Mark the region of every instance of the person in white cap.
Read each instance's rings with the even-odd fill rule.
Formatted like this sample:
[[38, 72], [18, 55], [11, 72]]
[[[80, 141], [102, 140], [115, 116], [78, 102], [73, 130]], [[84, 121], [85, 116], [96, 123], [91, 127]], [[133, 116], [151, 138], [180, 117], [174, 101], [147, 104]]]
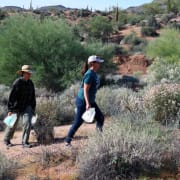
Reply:
[[77, 109], [75, 117], [72, 125], [65, 140], [65, 144], [66, 146], [70, 145], [72, 139], [74, 135], [83, 122], [82, 115], [85, 111], [92, 107], [95, 108], [95, 112], [96, 126], [97, 130], [102, 131], [102, 129], [104, 122], [104, 116], [95, 101], [95, 96], [100, 83], [99, 76], [98, 78], [97, 72], [99, 69], [102, 62], [103, 64], [104, 60], [99, 57], [95, 55], [93, 55], [89, 57], [87, 63], [86, 61], [82, 71], [83, 78], [81, 86], [76, 98], [76, 105]]
[[9, 116], [13, 113], [17, 113], [17, 119], [13, 127], [6, 127], [4, 139], [4, 144], [9, 147], [13, 146], [10, 141], [12, 139], [20, 117], [21, 115], [23, 118], [23, 128], [22, 143], [23, 147], [31, 148], [31, 144], [28, 142], [31, 129], [31, 120], [33, 115], [35, 111], [36, 103], [35, 94], [35, 90], [34, 85], [31, 79], [30, 79], [32, 74], [32, 70], [30, 65], [23, 65], [21, 69], [22, 70], [17, 71], [17, 74], [21, 75], [21, 77], [15, 80], [13, 84], [12, 90], [11, 90], [8, 102], [8, 116]]

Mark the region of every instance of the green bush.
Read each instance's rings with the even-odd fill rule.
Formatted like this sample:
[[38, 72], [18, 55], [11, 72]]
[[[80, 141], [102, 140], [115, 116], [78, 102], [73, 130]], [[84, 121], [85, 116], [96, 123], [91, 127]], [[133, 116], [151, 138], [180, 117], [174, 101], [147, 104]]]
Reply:
[[153, 37], [158, 35], [155, 28], [153, 27], [145, 26], [141, 28], [141, 32], [142, 36], [152, 36]]
[[101, 16], [96, 16], [94, 17], [89, 20], [89, 26], [88, 30], [89, 30], [90, 37], [95, 37], [93, 38], [98, 39], [102, 41], [103, 42], [107, 42], [109, 36], [112, 32], [113, 30], [111, 22], [105, 17]]
[[175, 29], [166, 29], [162, 31], [161, 36], [154, 41], [150, 42], [147, 47], [146, 52], [148, 57], [149, 56], [151, 58], [156, 58], [158, 57], [163, 59], [167, 61], [167, 63], [171, 64], [179, 62], [180, 52], [180, 42], [178, 36], [179, 38], [180, 32], [180, 31]]
[[15, 179], [17, 175], [16, 172], [18, 167], [16, 162], [9, 159], [4, 155], [0, 152], [0, 179], [3, 180], [13, 180]]
[[7, 18], [5, 21], [0, 27], [0, 51], [1, 55], [0, 60], [0, 67], [2, 70], [0, 73], [0, 83], [11, 84], [16, 77], [15, 72], [20, 69], [23, 64], [32, 64], [36, 72], [33, 78], [36, 84], [40, 86], [55, 90], [62, 90], [74, 81], [74, 79], [78, 77], [79, 64], [88, 56], [83, 47], [74, 35], [70, 26], [66, 22], [62, 20], [58, 20], [54, 21], [49, 18], [40, 19], [36, 16], [26, 15], [17, 15]]
[[133, 32], [130, 34], [125, 36], [122, 41], [126, 44], [130, 45], [130, 48], [131, 52], [140, 52], [145, 51], [145, 47], [147, 46], [147, 41], [144, 39], [137, 37], [136, 33], [134, 32]]
[[124, 37], [123, 42], [124, 40], [124, 43], [128, 44], [137, 45], [141, 43], [141, 39], [137, 37], [136, 33], [134, 32], [132, 32], [132, 33]]
[[[0, 68], [2, 69], [0, 72], [0, 83], [11, 84], [17, 76], [15, 74], [16, 71], [21, 68], [22, 64], [32, 64], [35, 71], [33, 78], [36, 85], [40, 87], [44, 87], [49, 90], [59, 91], [63, 90], [71, 84], [77, 79], [80, 78], [80, 69], [83, 62], [87, 59], [89, 55], [95, 54], [101, 55], [105, 60], [106, 58], [109, 63], [108, 58], [113, 55], [111, 48], [108, 52], [104, 51], [106, 50], [111, 46], [105, 46], [102, 44], [96, 49], [92, 49], [88, 48], [89, 44], [83, 46], [75, 35], [72, 27], [68, 23], [61, 19], [55, 20], [45, 17], [42, 19], [37, 16], [27, 15], [17, 15], [7, 18], [5, 21], [0, 27], [0, 54], [1, 52], [0, 61]], [[105, 35], [107, 32], [105, 29]], [[102, 52], [101, 54], [98, 52]]]
[[167, 30], [163, 30], [161, 36], [154, 41], [150, 42], [147, 47], [146, 49], [146, 53], [149, 58], [153, 58], [154, 60], [152, 64], [149, 68], [148, 78], [150, 83], [155, 84], [153, 83], [158, 83], [162, 80], [166, 80], [164, 81], [169, 82], [179, 83], [180, 81], [179, 76], [180, 62], [179, 64], [180, 56], [180, 42], [178, 38], [180, 34], [180, 30], [170, 29], [165, 29]]
[[92, 12], [86, 9], [82, 9], [77, 11], [77, 16], [80, 17], [88, 17], [91, 13]]
[[152, 27], [155, 29], [159, 29], [160, 28], [160, 24], [159, 24], [154, 16], [149, 16], [147, 20], [147, 26]]
[[144, 101], [147, 108], [152, 111], [153, 115], [154, 115], [154, 119], [162, 123], [163, 124], [170, 124], [174, 123], [180, 111], [179, 112], [180, 102], [180, 84], [160, 84], [154, 86], [148, 90], [147, 91], [144, 96]]
[[160, 58], [156, 58], [153, 62], [151, 66], [148, 69], [147, 81], [150, 85], [157, 84], [161, 82], [172, 83], [180, 83], [180, 78], [179, 74], [180, 70], [180, 63], [172, 63], [167, 62], [167, 60]]
[[7, 12], [0, 9], [0, 20], [2, 20], [9, 15], [8, 14]]
[[155, 2], [151, 2], [153, 3], [144, 4], [142, 7], [143, 14], [147, 17], [158, 14], [162, 14], [164, 12], [164, 8], [163, 10], [161, 3]]
[[179, 150], [178, 135], [174, 135], [173, 131], [169, 131], [165, 129], [160, 128], [157, 123], [150, 123], [152, 118], [150, 113], [142, 115], [142, 113], [138, 114], [126, 113], [126, 115], [122, 114], [113, 119], [111, 124], [105, 129], [102, 134], [95, 134], [94, 136], [90, 137], [85, 149], [83, 149], [79, 155], [79, 180], [82, 180], [86, 179], [90, 180], [107, 179], [137, 179], [141, 177], [147, 177], [148, 179], [152, 176], [158, 175], [161, 170], [171, 171], [177, 175], [179, 163], [180, 165]]

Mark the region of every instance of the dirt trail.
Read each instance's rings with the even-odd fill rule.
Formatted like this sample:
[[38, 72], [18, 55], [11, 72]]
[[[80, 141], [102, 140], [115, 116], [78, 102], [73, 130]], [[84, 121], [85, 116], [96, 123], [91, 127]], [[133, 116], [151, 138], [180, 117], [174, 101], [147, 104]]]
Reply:
[[[33, 163], [33, 159], [34, 157], [39, 158], [43, 151], [43, 148], [46, 148], [46, 151], [52, 152], [53, 151], [57, 151], [60, 153], [64, 153], [70, 151], [74, 153], [74, 152], [79, 151], [79, 150], [87, 141], [88, 137], [91, 133], [95, 131], [95, 124], [83, 124], [79, 129], [76, 134], [72, 142], [72, 147], [69, 147], [65, 146], [64, 141], [65, 136], [66, 136], [71, 125], [62, 126], [56, 127], [54, 128], [55, 134], [55, 141], [53, 144], [45, 146], [35, 146], [32, 148], [23, 148], [21, 144], [21, 140], [22, 132], [20, 131], [15, 132], [14, 137], [11, 142], [15, 145], [12, 147], [7, 149], [5, 145], [3, 144], [3, 140], [4, 132], [0, 132], [0, 142], [1, 152], [11, 159], [16, 160], [21, 163], [23, 167], [18, 170], [18, 172], [19, 176], [15, 179], [18, 180], [28, 180], [31, 175], [38, 174], [35, 176], [42, 177], [47, 177], [47, 173], [49, 175], [51, 179], [56, 180], [70, 180], [74, 178], [76, 176], [77, 168], [75, 165], [75, 161], [73, 158], [67, 159], [61, 162], [58, 166], [52, 167], [48, 169], [44, 169], [41, 167], [36, 164], [38, 163]], [[30, 138], [30, 143], [34, 144], [35, 145], [36, 143], [35, 138], [32, 131]]]
[[[3, 144], [3, 140], [4, 132], [0, 132], [0, 142], [1, 152], [6, 154], [9, 157], [13, 158], [19, 155], [22, 156], [26, 153], [38, 150], [42, 146], [36, 146], [36, 143], [35, 138], [33, 134], [33, 129], [30, 136], [30, 143], [34, 144], [35, 146], [32, 148], [22, 148], [21, 141], [22, 132], [20, 131], [16, 131], [12, 140], [11, 141], [14, 146], [10, 148], [8, 148]], [[74, 140], [73, 139], [72, 144], [74, 147], [78, 147], [79, 144], [83, 141], [88, 138], [88, 133], [95, 131], [95, 124], [86, 124], [84, 123], [79, 129], [76, 134]], [[64, 139], [67, 134], [69, 129], [71, 125], [66, 125], [64, 126], [55, 127], [54, 129], [55, 133], [55, 143], [54, 143], [50, 145], [49, 146], [55, 146], [60, 148], [64, 148]], [[48, 144], [47, 146], [48, 148]]]

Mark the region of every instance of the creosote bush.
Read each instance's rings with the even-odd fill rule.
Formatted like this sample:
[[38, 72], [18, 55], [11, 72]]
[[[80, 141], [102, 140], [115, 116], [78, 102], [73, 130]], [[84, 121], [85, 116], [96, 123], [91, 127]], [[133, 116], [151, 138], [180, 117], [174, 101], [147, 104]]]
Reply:
[[152, 87], [148, 90], [146, 92], [144, 96], [144, 100], [146, 107], [152, 111], [154, 115], [154, 119], [164, 124], [166, 123], [170, 123], [174, 122], [177, 116], [178, 116], [180, 104], [180, 84], [160, 84]]
[[141, 95], [132, 91], [131, 89], [114, 87], [107, 87], [109, 86], [99, 89], [99, 90], [97, 93], [96, 99], [97, 103], [105, 115], [110, 116], [122, 113], [123, 112], [129, 111], [131, 112], [139, 110], [137, 109], [142, 109], [141, 106], [143, 106]]
[[42, 167], [47, 168], [48, 168], [59, 165], [63, 162], [70, 159], [74, 161], [75, 161], [77, 154], [72, 154], [76, 152], [77, 153], [77, 151], [65, 150], [60, 149], [56, 147], [46, 146], [41, 146], [40, 151], [37, 152], [32, 154], [34, 159], [35, 164], [36, 163], [39, 163]]
[[36, 123], [33, 128], [36, 134], [37, 140], [40, 144], [49, 144], [53, 142], [54, 138], [54, 126], [56, 121], [57, 107], [57, 101], [53, 98], [55, 97], [50, 97], [48, 98], [44, 97], [40, 97], [38, 98], [37, 99], [37, 106], [36, 111], [38, 115], [38, 118]]
[[72, 85], [67, 89], [60, 94], [57, 98], [58, 102], [57, 109], [57, 117], [58, 119], [57, 124], [69, 124], [73, 120], [75, 112], [74, 110], [75, 108], [75, 98], [80, 87], [80, 83], [78, 81], [77, 83]]
[[9, 159], [3, 154], [0, 151], [0, 179], [3, 180], [14, 180], [16, 176], [17, 164], [16, 162]]
[[179, 74], [180, 68], [180, 63], [171, 63], [167, 62], [167, 60], [160, 58], [156, 58], [153, 62], [151, 66], [149, 67], [148, 71], [147, 80], [148, 84], [152, 85], [157, 84], [160, 82], [165, 83], [180, 83], [180, 78]]
[[79, 180], [104, 180], [115, 179], [119, 180], [124, 179], [128, 180], [132, 179], [136, 179], [142, 176], [146, 177], [150, 177], [158, 174], [160, 170], [166, 168], [166, 172], [171, 171], [176, 174], [180, 161], [179, 150], [180, 146], [178, 141], [178, 137], [173, 135], [173, 132], [169, 131], [166, 129], [160, 128], [158, 123], [151, 123], [151, 113], [147, 114], [146, 113], [142, 114], [126, 113], [113, 118], [111, 123], [108, 128], [104, 130], [102, 134], [95, 134], [94, 136], [90, 137], [86, 147], [79, 155]]

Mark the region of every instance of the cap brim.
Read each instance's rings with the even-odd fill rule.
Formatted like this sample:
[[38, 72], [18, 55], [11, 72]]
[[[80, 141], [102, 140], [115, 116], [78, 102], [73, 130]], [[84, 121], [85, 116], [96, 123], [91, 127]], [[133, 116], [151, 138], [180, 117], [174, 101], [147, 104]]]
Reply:
[[105, 61], [102, 59], [98, 59], [98, 61], [96, 62], [102, 63]]

